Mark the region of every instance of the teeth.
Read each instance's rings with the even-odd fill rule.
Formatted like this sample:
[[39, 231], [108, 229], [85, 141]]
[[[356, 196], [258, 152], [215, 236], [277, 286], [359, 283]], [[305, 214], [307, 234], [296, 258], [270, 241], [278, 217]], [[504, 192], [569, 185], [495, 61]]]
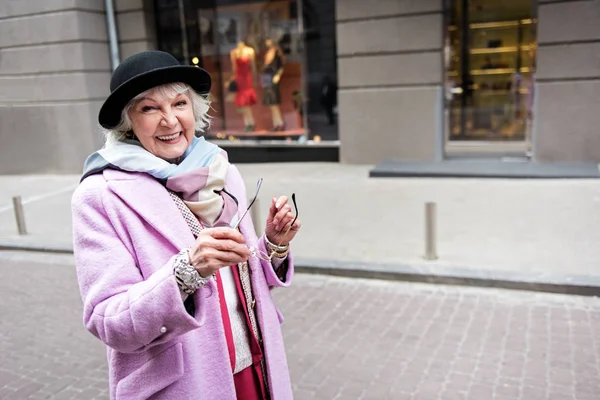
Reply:
[[181, 133], [182, 132], [179, 132], [169, 136], [162, 136], [157, 138], [164, 141], [166, 141], [172, 140], [178, 137]]

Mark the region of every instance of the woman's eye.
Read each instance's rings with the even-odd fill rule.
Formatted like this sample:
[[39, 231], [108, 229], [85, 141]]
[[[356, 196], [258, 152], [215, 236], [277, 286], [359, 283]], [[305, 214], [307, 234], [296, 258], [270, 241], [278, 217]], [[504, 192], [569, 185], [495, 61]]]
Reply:
[[152, 110], [153, 108], [150, 106], [146, 106], [142, 107], [141, 111], [144, 112], [148, 112]]
[[188, 103], [184, 100], [177, 102], [176, 105], [177, 107], [181, 107], [186, 105]]

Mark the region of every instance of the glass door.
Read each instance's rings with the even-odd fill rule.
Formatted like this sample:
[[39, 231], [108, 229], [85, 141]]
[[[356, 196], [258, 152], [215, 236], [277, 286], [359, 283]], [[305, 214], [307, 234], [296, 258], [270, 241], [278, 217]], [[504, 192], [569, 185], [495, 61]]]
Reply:
[[445, 42], [445, 99], [447, 121], [446, 138], [446, 153], [460, 152], [487, 153], [517, 153], [524, 154], [530, 150], [535, 64], [537, 21], [534, 14], [535, 4], [530, 0], [449, 0], [448, 19]]

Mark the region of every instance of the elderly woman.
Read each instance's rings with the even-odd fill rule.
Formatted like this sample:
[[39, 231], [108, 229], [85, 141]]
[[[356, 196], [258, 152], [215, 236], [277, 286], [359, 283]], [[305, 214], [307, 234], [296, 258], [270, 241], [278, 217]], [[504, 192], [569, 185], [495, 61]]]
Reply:
[[270, 288], [289, 286], [293, 273], [289, 244], [301, 226], [284, 195], [273, 199], [267, 216], [265, 234], [257, 238], [248, 210], [245, 186], [238, 170], [228, 162], [225, 152], [194, 134], [207, 128], [209, 104], [206, 97], [211, 85], [210, 76], [200, 68], [180, 65], [175, 58], [165, 52], [151, 51], [137, 54], [127, 59], [114, 71], [110, 84], [111, 93], [100, 110], [99, 122], [106, 130], [106, 146], [86, 159], [82, 180], [72, 199], [74, 249], [78, 279], [84, 307], [84, 325], [108, 347], [110, 399], [292, 399], [292, 393], [281, 329], [282, 316], [271, 298]]

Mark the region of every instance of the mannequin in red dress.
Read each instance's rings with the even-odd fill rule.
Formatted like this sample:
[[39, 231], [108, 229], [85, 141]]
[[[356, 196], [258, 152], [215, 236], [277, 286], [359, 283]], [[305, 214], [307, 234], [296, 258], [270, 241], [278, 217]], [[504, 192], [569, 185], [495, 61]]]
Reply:
[[254, 131], [255, 123], [251, 108], [249, 108], [257, 103], [257, 96], [254, 87], [254, 83], [256, 79], [256, 73], [255, 52], [253, 48], [248, 46], [241, 40], [235, 49], [231, 51], [230, 55], [234, 78], [237, 85], [237, 90], [235, 94], [235, 103], [242, 114], [244, 121], [245, 131]]

